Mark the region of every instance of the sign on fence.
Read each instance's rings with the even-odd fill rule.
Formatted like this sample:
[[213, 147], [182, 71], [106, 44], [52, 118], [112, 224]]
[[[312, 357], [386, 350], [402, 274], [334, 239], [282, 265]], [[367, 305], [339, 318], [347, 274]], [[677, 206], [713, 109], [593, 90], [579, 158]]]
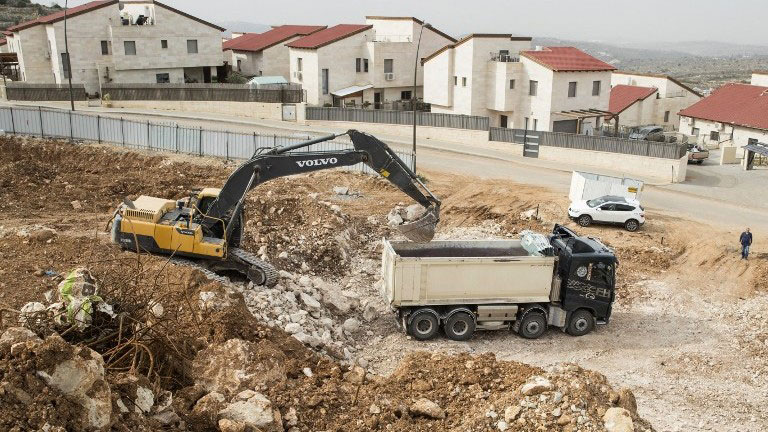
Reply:
[[[160, 123], [89, 114], [64, 110], [5, 107], [0, 107], [0, 128], [7, 133], [33, 135], [41, 137], [55, 137], [106, 143], [123, 147], [235, 159], [248, 159], [264, 149], [295, 144], [314, 138], [304, 134], [282, 135], [270, 135], [254, 133], [245, 133], [189, 127], [183, 127], [174, 123]], [[353, 146], [349, 142], [335, 141], [326, 141], [307, 148], [295, 150], [301, 152], [334, 151], [352, 150]], [[412, 154], [394, 151], [409, 166], [413, 168]], [[366, 165], [362, 163], [346, 168], [368, 173], [375, 173]]]

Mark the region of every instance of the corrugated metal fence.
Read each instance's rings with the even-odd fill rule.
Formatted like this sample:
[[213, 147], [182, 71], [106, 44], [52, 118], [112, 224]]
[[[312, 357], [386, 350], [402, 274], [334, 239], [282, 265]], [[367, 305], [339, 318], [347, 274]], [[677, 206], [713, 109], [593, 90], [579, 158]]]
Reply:
[[[206, 156], [222, 157], [228, 159], [247, 159], [253, 156], [259, 149], [298, 143], [316, 137], [301, 134], [287, 135], [272, 135], [186, 127], [173, 123], [162, 123], [124, 119], [62, 110], [4, 107], [0, 109], [0, 129], [8, 133], [65, 138], [113, 144], [122, 147]], [[352, 143], [339, 140], [320, 143], [298, 151], [340, 151], [353, 149]], [[395, 152], [408, 166], [413, 167], [413, 159], [411, 153]], [[370, 173], [374, 173], [367, 165], [359, 164], [347, 169]]]
[[[333, 121], [360, 122], [406, 125], [413, 125], [413, 111], [395, 111], [342, 108], [322, 107], [306, 107], [306, 120]], [[423, 112], [417, 112], [417, 125], [423, 126], [478, 130], [489, 130], [489, 118], [485, 117]]]
[[254, 88], [247, 85], [227, 84], [104, 84], [102, 88], [102, 93], [109, 96], [112, 100], [161, 100], [184, 101], [225, 101], [248, 102], [277, 103], [300, 103], [304, 101], [304, 93], [302, 89], [293, 87], [271, 88]]
[[[534, 134], [538, 136], [538, 145], [545, 146], [627, 154], [651, 157], [674, 159], [679, 159], [686, 155], [687, 149], [686, 144], [635, 140], [631, 140], [619, 138], [551, 132], [535, 131], [528, 131], [528, 140]], [[522, 144], [525, 131], [521, 129], [494, 128], [490, 128], [490, 141], [512, 142]]]
[[[70, 96], [68, 85], [50, 84], [32, 84], [20, 82], [8, 82], [6, 85], [7, 100], [36, 101], [70, 101]], [[83, 84], [73, 84], [73, 96], [75, 100], [81, 101], [86, 100], [87, 95]]]

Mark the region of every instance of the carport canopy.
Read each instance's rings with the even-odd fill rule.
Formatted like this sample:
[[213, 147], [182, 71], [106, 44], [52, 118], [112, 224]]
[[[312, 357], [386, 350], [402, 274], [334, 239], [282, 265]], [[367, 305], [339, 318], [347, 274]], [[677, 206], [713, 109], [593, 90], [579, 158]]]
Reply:
[[358, 93], [362, 93], [364, 90], [369, 89], [374, 87], [371, 83], [367, 85], [358, 86], [356, 85], [345, 88], [331, 92], [332, 95], [339, 97], [346, 97], [354, 95]]
[[607, 116], [613, 116], [612, 112], [596, 109], [586, 109], [582, 110], [574, 110], [555, 112], [552, 114], [556, 115], [578, 119], [582, 119], [594, 117]]
[[764, 156], [768, 156], [768, 144], [762, 143], [752, 143], [745, 146], [744, 145], [744, 149]]

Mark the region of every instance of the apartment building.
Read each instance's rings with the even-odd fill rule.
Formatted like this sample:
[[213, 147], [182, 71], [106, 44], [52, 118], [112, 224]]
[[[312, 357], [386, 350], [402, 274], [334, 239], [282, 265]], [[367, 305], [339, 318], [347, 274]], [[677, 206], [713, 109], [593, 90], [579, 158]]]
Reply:
[[[301, 83], [307, 93], [307, 102], [314, 105], [361, 106], [385, 107], [391, 102], [412, 99], [414, 66], [416, 66], [416, 50], [421, 33], [420, 57], [445, 45], [455, 42], [453, 38], [413, 17], [392, 17], [368, 16], [364, 25], [342, 24], [325, 29], [288, 43], [290, 60], [291, 82]], [[417, 70], [417, 83], [416, 98], [423, 97], [423, 72], [420, 63]]]
[[667, 75], [638, 73], [621, 71], [614, 71], [611, 78], [611, 88], [609, 110], [612, 114], [610, 121], [612, 125], [617, 125], [631, 127], [650, 125], [661, 125], [675, 130], [680, 122], [678, 112], [701, 100], [702, 95], [690, 87]]
[[290, 73], [289, 60], [289, 49], [286, 44], [305, 36], [327, 28], [327, 26], [287, 25], [280, 25], [262, 33], [233, 33], [233, 38], [223, 43], [222, 48], [224, 55], [224, 62], [234, 70], [250, 76], [280, 76], [288, 79]]
[[680, 118], [679, 130], [683, 133], [698, 136], [700, 143], [710, 148], [723, 147], [736, 147], [741, 152], [744, 146], [758, 142], [768, 143], [768, 86], [760, 86], [736, 83], [730, 83], [716, 89], [713, 93], [679, 112]]
[[157, 83], [210, 82], [216, 77], [216, 67], [221, 65], [221, 27], [156, 1], [148, 0], [101, 0], [70, 8], [67, 13], [69, 54], [65, 48], [63, 11], [8, 28], [13, 34], [11, 48], [18, 56], [22, 80], [31, 83], [65, 83], [69, 75], [66, 58], [70, 56], [72, 82], [85, 84], [87, 92], [97, 92], [102, 83]]
[[609, 98], [610, 72], [616, 68], [572, 47], [539, 47], [531, 49], [531, 37], [518, 37], [508, 34], [472, 34], [431, 54], [424, 60], [425, 80], [425, 101], [431, 103], [433, 112], [482, 116], [489, 117], [492, 126], [535, 130], [588, 133], [602, 125], [602, 118], [607, 113]]
[[751, 84], [759, 86], [768, 86], [768, 71], [753, 71], [751, 79]]

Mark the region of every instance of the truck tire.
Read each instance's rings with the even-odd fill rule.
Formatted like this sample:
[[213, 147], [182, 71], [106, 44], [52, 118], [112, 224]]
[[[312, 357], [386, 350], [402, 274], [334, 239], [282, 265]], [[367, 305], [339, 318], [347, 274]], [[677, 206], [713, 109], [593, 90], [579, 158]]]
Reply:
[[589, 226], [592, 222], [592, 220], [591, 216], [587, 215], [582, 215], [577, 218], [577, 222], [580, 226], [585, 227]]
[[634, 232], [638, 230], [640, 225], [638, 221], [634, 219], [630, 219], [626, 221], [624, 225], [626, 230], [630, 232]]
[[524, 338], [529, 339], [535, 339], [541, 336], [547, 330], [547, 322], [545, 316], [539, 312], [530, 312], [525, 314], [521, 320], [518, 331], [518, 334]]
[[421, 341], [431, 339], [436, 335], [439, 329], [439, 323], [435, 313], [423, 310], [416, 313], [411, 319], [411, 321], [408, 327], [409, 334], [416, 339]]
[[566, 330], [571, 336], [582, 336], [591, 332], [595, 326], [595, 320], [592, 313], [584, 309], [579, 309], [572, 314], [571, 318]]
[[452, 340], [459, 341], [465, 341], [470, 339], [473, 335], [476, 326], [473, 318], [467, 312], [457, 312], [450, 316], [450, 317], [444, 324], [444, 330], [447, 337]]
[[704, 160], [702, 159], [698, 160], [695, 162], [699, 165], [702, 165]]

